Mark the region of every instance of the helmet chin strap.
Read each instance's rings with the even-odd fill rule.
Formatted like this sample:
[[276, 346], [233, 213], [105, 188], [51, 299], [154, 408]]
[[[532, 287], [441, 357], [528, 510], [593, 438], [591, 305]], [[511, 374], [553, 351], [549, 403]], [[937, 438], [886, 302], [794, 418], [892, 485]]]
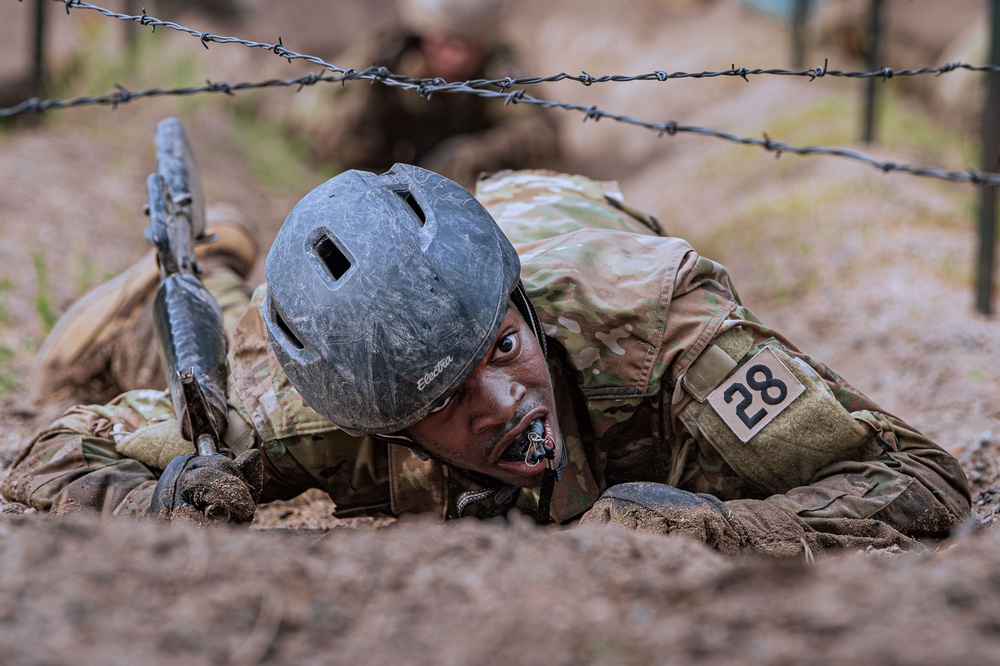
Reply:
[[522, 282], [519, 279], [516, 286], [509, 296], [522, 316], [531, 328], [540, 346], [544, 359], [548, 359], [546, 336], [539, 318], [524, 289]]
[[551, 500], [554, 489], [554, 485], [560, 474], [561, 469], [556, 470], [556, 465], [554, 461], [554, 449], [546, 451], [546, 461], [542, 479], [538, 504], [535, 519], [537, 525], [546, 525], [552, 522], [550, 512]]
[[[542, 478], [538, 504], [535, 519], [537, 524], [542, 525], [550, 524], [552, 520], [550, 514], [551, 500], [555, 485], [568, 461], [566, 451], [559, 462], [555, 462], [555, 447], [553, 442], [551, 448], [546, 441], [540, 444], [538, 453], [544, 453], [545, 467]], [[510, 295], [511, 299], [532, 330], [539, 343], [544, 359], [548, 359], [546, 336], [540, 320], [524, 289], [523, 283], [519, 280], [515, 288]]]

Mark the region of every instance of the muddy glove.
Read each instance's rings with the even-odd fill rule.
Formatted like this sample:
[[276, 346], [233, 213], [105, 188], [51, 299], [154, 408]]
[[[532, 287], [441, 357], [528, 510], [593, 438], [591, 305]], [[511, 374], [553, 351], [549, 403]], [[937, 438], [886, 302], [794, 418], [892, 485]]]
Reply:
[[147, 515], [163, 520], [194, 523], [202, 525], [221, 523], [245, 524], [252, 521], [263, 484], [263, 462], [259, 451], [252, 449], [245, 452], [234, 460], [222, 453], [205, 456], [190, 454], [178, 456], [171, 461], [159, 479]]
[[711, 495], [690, 493], [667, 485], [649, 482], [634, 482], [616, 485], [606, 490], [590, 510], [581, 517], [580, 525], [612, 525], [641, 532], [682, 535], [708, 545], [724, 554], [731, 555], [739, 552], [740, 538], [724, 515], [725, 504]]
[[648, 482], [619, 484], [608, 489], [588, 512], [581, 517], [580, 524], [603, 525], [608, 524], [644, 532], [683, 535], [706, 544], [725, 555], [749, 552], [772, 556], [810, 556], [828, 549], [841, 548], [885, 548], [896, 546], [906, 549], [919, 547], [917, 542], [880, 521], [869, 519], [828, 519], [818, 522], [819, 532], [790, 511], [763, 500], [736, 500], [723, 502], [707, 494], [695, 494], [666, 485]]

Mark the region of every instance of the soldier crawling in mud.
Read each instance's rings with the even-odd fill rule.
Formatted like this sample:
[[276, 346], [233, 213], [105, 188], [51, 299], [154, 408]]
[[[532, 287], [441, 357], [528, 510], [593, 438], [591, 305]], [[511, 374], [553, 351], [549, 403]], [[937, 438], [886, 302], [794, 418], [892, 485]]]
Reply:
[[[398, 161], [422, 166], [471, 188], [480, 172], [549, 165], [559, 151], [556, 128], [551, 116], [535, 105], [500, 104], [476, 95], [439, 93], [426, 99], [387, 85], [327, 86], [296, 97], [283, 109], [291, 126], [307, 137], [315, 159], [342, 167], [382, 172]], [[359, 40], [357, 44], [335, 58], [336, 63], [360, 69], [376, 64], [398, 74], [418, 78], [443, 79], [450, 82], [520, 76], [521, 67], [511, 48], [497, 36], [503, 0], [400, 0], [397, 6], [398, 24]]]
[[[600, 524], [693, 537], [726, 554], [745, 552], [792, 555], [838, 547], [914, 546], [918, 540], [943, 538], [970, 513], [966, 475], [952, 456], [760, 321], [741, 301], [726, 270], [678, 238], [663, 235], [656, 221], [625, 203], [614, 185], [543, 171], [502, 172], [480, 180], [475, 197], [453, 182], [417, 166], [397, 165], [385, 174], [348, 171], [315, 188], [290, 212], [266, 258], [266, 284], [257, 289], [229, 334], [228, 426], [224, 441], [236, 460], [220, 456], [180, 473], [171, 492], [150, 510], [166, 462], [192, 446], [181, 439], [167, 394], [148, 390], [126, 392], [108, 405], [72, 408], [28, 445], [1, 486], [5, 497], [48, 511], [87, 507], [109, 515], [249, 522], [258, 504], [318, 488], [330, 494], [340, 515], [433, 513], [443, 518], [489, 517], [517, 509], [540, 522]], [[147, 306], [149, 285], [132, 273], [71, 309], [42, 353], [33, 385], [49, 392], [68, 382], [86, 383], [77, 370], [86, 359], [103, 359], [105, 373], [135, 330], [132, 313]], [[231, 311], [240, 297], [253, 249], [239, 240], [232, 214], [214, 223], [222, 238], [201, 252], [208, 283]]]

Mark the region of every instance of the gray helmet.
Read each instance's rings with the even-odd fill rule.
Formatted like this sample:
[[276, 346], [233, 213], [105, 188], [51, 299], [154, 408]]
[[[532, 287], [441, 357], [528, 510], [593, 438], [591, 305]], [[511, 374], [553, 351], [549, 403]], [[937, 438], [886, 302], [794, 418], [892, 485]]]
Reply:
[[490, 350], [512, 296], [538, 335], [538, 324], [519, 285], [520, 262], [515, 251], [484, 207], [462, 186], [423, 168], [398, 164], [382, 175], [348, 170], [311, 191], [290, 211], [266, 259], [267, 296], [261, 308], [271, 345], [285, 373], [310, 407], [352, 435], [397, 433], [427, 415], [440, 399], [456, 390]]

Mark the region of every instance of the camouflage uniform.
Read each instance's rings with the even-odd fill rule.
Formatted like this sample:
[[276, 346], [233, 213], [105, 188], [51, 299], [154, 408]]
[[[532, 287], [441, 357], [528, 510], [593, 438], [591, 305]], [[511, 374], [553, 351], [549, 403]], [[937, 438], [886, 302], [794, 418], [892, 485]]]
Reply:
[[[480, 182], [477, 193], [519, 251], [523, 281], [548, 336], [559, 423], [570, 459], [554, 492], [550, 513], [557, 522], [569, 521], [589, 509], [607, 486], [632, 481], [652, 481], [726, 500], [758, 499], [796, 515], [812, 531], [841, 532], [844, 520], [876, 519], [912, 537], [943, 537], [970, 509], [966, 476], [954, 458], [903, 421], [887, 413], [821, 363], [803, 354], [744, 307], [724, 267], [697, 254], [686, 241], [661, 235], [657, 221], [627, 205], [613, 184], [537, 171], [503, 172]], [[270, 353], [259, 307], [267, 286], [261, 286], [232, 334], [228, 446], [238, 453], [253, 445], [265, 452], [265, 499], [288, 498], [310, 487], [328, 491], [342, 514], [432, 512], [447, 518], [461, 514], [462, 493], [481, 487], [460, 470], [422, 460], [404, 448], [367, 437], [348, 437], [306, 406]], [[127, 393], [111, 406], [73, 409], [29, 447], [2, 488], [7, 496], [45, 509], [75, 504], [98, 506], [118, 515], [142, 510], [156, 473], [120, 455], [114, 445], [140, 434], [146, 424], [170, 422], [173, 412], [162, 393]], [[766, 346], [801, 383], [805, 392], [747, 442], [736, 441], [705, 398], [728, 375], [739, 372]], [[537, 504], [538, 489], [526, 489], [515, 496], [518, 508], [531, 513]], [[465, 510], [482, 517], [501, 509], [488, 500]], [[703, 359], [715, 359], [727, 370], [715, 377]]]
[[[426, 99], [385, 85], [356, 83], [343, 86], [326, 86], [296, 97], [289, 110], [291, 125], [307, 137], [316, 158], [344, 169], [356, 168], [382, 172], [398, 162], [420, 165], [471, 188], [480, 173], [505, 169], [543, 166], [558, 153], [557, 131], [551, 115], [535, 105], [504, 104], [497, 100], [465, 95], [439, 93]], [[338, 58], [338, 63], [360, 69], [376, 64], [402, 75], [420, 76], [422, 59], [418, 37], [398, 30], [374, 39]], [[520, 75], [518, 63], [505, 46], [495, 46], [478, 72], [471, 79], [514, 77]]]

